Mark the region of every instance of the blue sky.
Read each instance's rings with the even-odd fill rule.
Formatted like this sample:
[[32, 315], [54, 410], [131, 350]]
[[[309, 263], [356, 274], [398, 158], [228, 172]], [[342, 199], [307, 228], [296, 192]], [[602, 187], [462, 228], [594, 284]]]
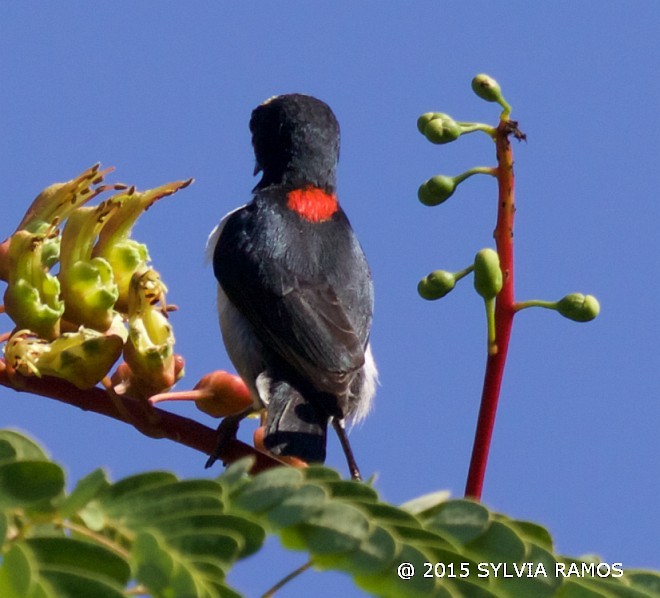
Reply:
[[[214, 311], [215, 281], [202, 256], [207, 234], [223, 214], [248, 200], [255, 181], [247, 122], [252, 108], [270, 96], [291, 91], [312, 94], [332, 105], [343, 130], [338, 193], [371, 263], [377, 293], [372, 343], [382, 378], [373, 415], [350, 436], [364, 475], [377, 474], [377, 489], [395, 504], [434, 490], [463, 491], [475, 425], [485, 358], [483, 307], [467, 283], [439, 303], [424, 302], [415, 294], [418, 279], [434, 268], [464, 268], [478, 249], [494, 244], [495, 183], [487, 177], [471, 178], [444, 207], [428, 208], [416, 202], [417, 185], [435, 173], [456, 174], [472, 166], [494, 164], [493, 145], [483, 136], [471, 135], [443, 148], [430, 145], [416, 131], [417, 115], [430, 110], [448, 112], [460, 120], [497, 121], [498, 109], [477, 99], [470, 90], [471, 76], [485, 71], [498, 79], [529, 142], [515, 145], [517, 183], [516, 298], [557, 299], [571, 291], [593, 292], [603, 305], [597, 321], [581, 326], [542, 310], [530, 310], [517, 315], [484, 492], [485, 504], [512, 516], [536, 520], [551, 529], [559, 551], [573, 555], [595, 552], [611, 563], [659, 568], [657, 497], [660, 490], [660, 370], [658, 358], [659, 142], [660, 6], [655, 2], [391, 2], [119, 2], [107, 3], [4, 2], [0, 7], [0, 238], [10, 234], [32, 197], [52, 182], [69, 179], [97, 161], [117, 169], [110, 179], [146, 188], [194, 176], [196, 184], [150, 209], [133, 234], [148, 245], [155, 265], [170, 288], [169, 300], [181, 308], [172, 318], [179, 352], [187, 358], [186, 389], [211, 370], [232, 368], [221, 344]], [[182, 476], [204, 476], [204, 456], [172, 443], [148, 439], [126, 426], [43, 399], [0, 389], [1, 424], [30, 431], [66, 466], [72, 482], [102, 464], [117, 478], [146, 469], [170, 469]], [[284, 552], [271, 540], [265, 555], [239, 566], [231, 578], [238, 589], [255, 596], [305, 560]], [[288, 588], [285, 596], [361, 595], [343, 575], [307, 573]], [[336, 439], [331, 439], [328, 464], [345, 468]], [[171, 408], [204, 420], [191, 405]]]

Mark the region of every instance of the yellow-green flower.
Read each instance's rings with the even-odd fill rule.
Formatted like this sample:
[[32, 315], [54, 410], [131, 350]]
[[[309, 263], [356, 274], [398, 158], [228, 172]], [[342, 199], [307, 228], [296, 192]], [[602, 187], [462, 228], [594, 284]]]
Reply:
[[120, 321], [118, 327], [113, 327], [109, 333], [104, 334], [92, 329], [81, 327], [76, 333], [64, 333], [51, 343], [39, 338], [30, 330], [21, 330], [12, 335], [5, 348], [6, 361], [14, 369], [24, 375], [51, 376], [67, 380], [81, 389], [93, 387], [106, 375], [120, 356], [124, 340], [123, 335], [124, 327]]
[[93, 247], [99, 233], [110, 215], [119, 208], [119, 203], [111, 199], [103, 202], [95, 207], [81, 207], [74, 211], [68, 218], [62, 235], [59, 278], [61, 286], [61, 293], [66, 307], [65, 319], [75, 324], [93, 328], [100, 331], [106, 331], [114, 319], [114, 306], [118, 297], [118, 288], [110, 265], [104, 258], [92, 257]]
[[145, 398], [170, 388], [176, 381], [179, 374], [176, 367], [174, 352], [174, 335], [167, 316], [167, 308], [165, 298], [166, 288], [155, 269], [148, 269], [133, 275], [129, 290], [128, 320], [129, 334], [124, 350], [124, 358], [130, 369], [133, 380], [131, 386], [133, 392]]
[[46, 339], [52, 339], [59, 335], [60, 320], [64, 312], [64, 304], [60, 297], [60, 285], [57, 279], [49, 273], [48, 268], [44, 263], [43, 251], [50, 234], [35, 234], [21, 229], [11, 237], [8, 255], [9, 266], [7, 286], [4, 296], [5, 311], [18, 327], [29, 329]]

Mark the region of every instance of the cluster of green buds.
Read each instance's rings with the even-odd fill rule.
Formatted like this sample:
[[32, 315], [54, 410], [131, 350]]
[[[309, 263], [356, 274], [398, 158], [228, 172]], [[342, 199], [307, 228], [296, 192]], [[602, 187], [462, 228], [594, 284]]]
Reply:
[[[182, 360], [174, 354], [174, 336], [167, 316], [170, 309], [165, 300], [165, 287], [158, 274], [150, 265], [147, 247], [129, 237], [138, 217], [156, 201], [189, 185], [191, 180], [174, 182], [142, 193], [122, 184], [102, 185], [104, 177], [111, 170], [101, 171], [97, 164], [69, 182], [51, 185], [35, 199], [14, 234], [0, 245], [0, 279], [7, 283], [3, 309], [16, 325], [3, 350], [10, 371], [26, 376], [52, 376], [64, 379], [81, 388], [89, 388], [104, 380], [123, 353], [124, 363], [120, 364], [121, 390], [137, 397], [145, 397], [170, 388], [182, 373]], [[116, 193], [95, 206], [87, 206], [90, 200], [108, 190]]]
[[[494, 249], [486, 248], [477, 253], [472, 264], [459, 271], [435, 270], [421, 280], [418, 285], [418, 295], [427, 300], [436, 300], [444, 297], [454, 289], [458, 281], [470, 274], [474, 273], [474, 289], [484, 299], [487, 314], [489, 351], [494, 354], [497, 350], [496, 341], [495, 309], [496, 299], [503, 287], [503, 275], [498, 254]], [[444, 144], [454, 141], [467, 132], [482, 131], [495, 140], [498, 129], [486, 124], [457, 121], [447, 114], [438, 112], [427, 112], [419, 117], [417, 124], [418, 130], [433, 144]], [[535, 300], [515, 303], [510, 307], [514, 312], [529, 307], [542, 307], [555, 310], [563, 316], [578, 322], [590, 321], [598, 315], [600, 307], [594, 296], [572, 293], [555, 302]], [[431, 177], [419, 187], [418, 198], [424, 205], [433, 206], [441, 204], [452, 196], [459, 184], [475, 174], [499, 175], [499, 168], [478, 166], [470, 169], [456, 176], [438, 175]], [[519, 139], [526, 138], [509, 119], [511, 107], [504, 98], [499, 83], [486, 74], [479, 74], [472, 79], [472, 89], [477, 96], [486, 101], [499, 104], [502, 108], [500, 123], [512, 125], [511, 132]]]
[[[482, 297], [485, 303], [487, 318], [489, 351], [496, 351], [495, 322], [495, 300], [503, 286], [503, 277], [498, 254], [493, 248], [484, 248], [475, 255], [474, 262], [465, 268], [455, 272], [444, 270], [435, 270], [420, 280], [417, 289], [420, 296], [427, 300], [438, 300], [449, 294], [460, 280], [472, 273], [475, 291]], [[600, 305], [595, 296], [572, 293], [557, 301], [530, 300], [513, 304], [516, 312], [529, 307], [540, 307], [556, 311], [565, 318], [578, 322], [587, 322], [596, 318], [600, 311]]]
[[444, 270], [435, 270], [421, 280], [418, 285], [418, 292], [422, 298], [429, 300], [436, 300], [444, 297], [454, 289], [457, 282], [472, 273], [475, 291], [484, 299], [487, 315], [489, 348], [494, 351], [495, 343], [495, 300], [503, 285], [503, 277], [497, 252], [489, 247], [481, 250], [475, 255], [474, 262], [462, 270], [455, 272], [451, 272]]
[[[456, 140], [462, 135], [477, 131], [485, 133], [492, 138], [495, 134], [495, 128], [486, 124], [475, 122], [467, 122], [457, 121], [446, 113], [434, 112], [428, 112], [421, 115], [417, 121], [417, 127], [420, 133], [433, 144], [445, 144]], [[496, 169], [489, 167], [475, 167], [455, 176], [450, 176], [442, 174], [436, 175], [425, 181], [418, 189], [418, 197], [421, 203], [428, 206], [435, 206], [441, 204], [453, 195], [458, 185], [468, 178], [476, 174], [487, 174], [492, 176], [496, 175]]]

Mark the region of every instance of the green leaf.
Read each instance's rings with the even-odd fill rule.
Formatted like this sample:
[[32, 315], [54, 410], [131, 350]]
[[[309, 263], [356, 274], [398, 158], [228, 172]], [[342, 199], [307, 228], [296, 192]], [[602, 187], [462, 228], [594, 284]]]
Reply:
[[425, 523], [428, 528], [448, 534], [463, 545], [482, 534], [487, 529], [490, 522], [490, 513], [483, 505], [467, 500], [450, 500], [439, 506], [437, 510]]
[[522, 537], [524, 540], [532, 542], [551, 552], [554, 550], [553, 541], [551, 536], [547, 529], [540, 525], [529, 521], [511, 520], [507, 520], [507, 523], [513, 527]]
[[[511, 596], [533, 596], [537, 598], [549, 598], [554, 595], [556, 591], [563, 581], [555, 576], [555, 560], [549, 552], [535, 545], [531, 545], [522, 561], [516, 563], [505, 559], [504, 566], [496, 576], [491, 568], [490, 573], [495, 583], [493, 589], [498, 595]], [[505, 573], [510, 576], [504, 578]], [[502, 570], [506, 566], [506, 571]]]
[[204, 518], [196, 517], [197, 521], [194, 523], [187, 519], [182, 518], [174, 520], [172, 525], [167, 527], [167, 533], [161, 532], [164, 538], [173, 546], [185, 553], [201, 555], [209, 553], [213, 560], [218, 560], [222, 562], [224, 571], [224, 563], [231, 563], [239, 557], [246, 546], [246, 540], [243, 534], [236, 530], [224, 525], [224, 516], [208, 517], [208, 525], [203, 525]]
[[0, 567], [0, 595], [4, 598], [26, 598], [32, 594], [33, 576], [34, 567], [31, 561], [31, 555], [20, 544], [15, 544], [3, 557], [2, 564]]
[[660, 597], [660, 573], [650, 571], [634, 570], [626, 570], [624, 576], [627, 581], [634, 587], [642, 591], [646, 591], [651, 596], [655, 596]]
[[169, 519], [175, 516], [184, 516], [188, 514], [221, 514], [224, 510], [224, 505], [222, 497], [222, 488], [215, 480], [187, 480], [161, 484], [155, 487], [149, 486], [143, 488], [139, 491], [133, 491], [127, 494], [110, 498], [104, 495], [100, 497], [108, 515], [122, 519], [124, 525], [143, 527], [147, 525], [157, 524], [161, 519]]
[[7, 517], [5, 513], [0, 512], [0, 555], [6, 539], [7, 539], [8, 523]]
[[361, 508], [378, 522], [391, 528], [396, 529], [400, 527], [408, 527], [421, 528], [419, 520], [409, 513], [397, 507], [383, 503], [367, 503], [361, 503]]
[[435, 532], [421, 528], [417, 528], [401, 526], [396, 529], [396, 535], [401, 539], [407, 543], [413, 545], [431, 552], [438, 549], [445, 551], [446, 550], [453, 551], [459, 549], [455, 545]]
[[368, 537], [354, 550], [345, 554], [337, 555], [314, 555], [314, 565], [323, 568], [344, 570], [353, 575], [367, 575], [376, 574], [385, 570], [392, 564], [400, 548], [399, 544], [391, 532], [380, 526], [374, 526]]
[[248, 475], [253, 466], [255, 461], [254, 457], [249, 456], [241, 459], [229, 465], [221, 475], [217, 479], [223, 488], [228, 496], [237, 491], [244, 485], [248, 483]]
[[233, 498], [233, 503], [237, 508], [252, 512], [260, 512], [269, 510], [279, 504], [285, 499], [294, 493], [303, 481], [303, 475], [298, 469], [287, 467], [278, 467], [257, 475], [250, 483], [237, 492]]
[[[0, 430], [0, 441], [4, 446], [2, 452], [3, 458], [8, 458], [12, 460], [48, 461], [49, 457], [39, 445], [32, 439], [23, 433], [8, 429]], [[8, 444], [13, 451], [13, 457], [11, 456], [10, 450], [7, 446]]]
[[226, 587], [223, 582], [224, 575], [220, 569], [199, 566], [193, 559], [170, 546], [163, 537], [158, 534], [150, 532], [142, 532], [137, 537], [133, 545], [132, 553], [137, 565], [136, 578], [146, 586], [154, 598], [215, 598], [225, 595], [223, 591]]
[[[433, 561], [433, 559], [415, 547], [407, 545], [402, 545], [395, 561], [384, 571], [355, 576], [355, 581], [358, 586], [377, 595], [394, 598], [406, 597], [451, 596], [450, 591], [441, 589], [436, 584], [436, 578], [424, 576], [426, 569], [424, 563]], [[413, 566], [414, 574], [408, 579], [402, 579], [398, 573], [398, 565], [405, 562]]]
[[286, 498], [276, 506], [264, 514], [270, 524], [277, 528], [283, 528], [295, 525], [308, 519], [317, 513], [322, 510], [328, 498], [328, 493], [324, 488], [309, 483], [305, 483], [297, 489], [297, 491]]
[[97, 598], [124, 598], [123, 589], [128, 581], [130, 572], [129, 565], [114, 553], [97, 545], [68, 538], [31, 538], [24, 542], [14, 544], [5, 556], [0, 573], [0, 595], [4, 598], [74, 598], [82, 596], [93, 596]]
[[325, 487], [330, 491], [332, 498], [339, 498], [361, 503], [365, 502], [374, 503], [378, 501], [378, 493], [370, 486], [362, 482], [351, 480], [329, 480], [325, 483]]
[[[448, 589], [455, 591], [457, 596], [469, 598], [497, 598], [498, 594], [491, 591], [479, 583], [476, 583], [469, 578], [456, 578], [448, 579], [443, 582]], [[537, 598], [537, 596], [532, 594], [528, 596], [531, 597]], [[528, 598], [525, 596], [521, 595], [520, 598]], [[507, 596], [511, 596], [511, 594], [507, 594]]]
[[99, 544], [72, 538], [58, 537], [29, 538], [26, 543], [39, 562], [39, 566], [48, 578], [48, 573], [55, 571], [67, 575], [85, 576], [102, 581], [109, 586], [115, 585], [120, 589], [127, 583], [130, 577], [130, 567], [126, 560], [113, 551]]
[[17, 460], [17, 452], [16, 450], [9, 441], [0, 438], [0, 463]]
[[98, 501], [93, 500], [77, 513], [77, 514], [88, 528], [93, 531], [98, 532], [102, 530], [108, 523], [106, 519], [105, 514], [101, 505]]
[[266, 533], [263, 527], [254, 521], [241, 515], [235, 515], [227, 514], [223, 516], [220, 524], [223, 531], [230, 531], [242, 538], [242, 546], [238, 556], [244, 558], [256, 552], [262, 545], [265, 540]]
[[102, 491], [109, 487], [109, 483], [104, 469], [97, 469], [80, 480], [74, 489], [64, 500], [60, 506], [59, 511], [62, 517], [67, 518], [76, 514], [81, 510]]
[[120, 500], [124, 500], [132, 495], [143, 493], [148, 489], [156, 488], [177, 481], [176, 476], [169, 472], [157, 471], [134, 475], [123, 479], [109, 487], [105, 493], [103, 498], [108, 502], [114, 502]]
[[200, 575], [211, 579], [215, 578], [219, 581], [223, 580], [230, 565], [237, 557], [240, 547], [240, 537], [233, 537], [227, 534], [224, 530], [217, 534], [214, 529], [208, 532], [190, 533], [177, 538], [171, 536], [165, 539], [170, 551], [174, 550], [181, 560], [185, 560], [192, 575]]
[[142, 532], [135, 539], [132, 549], [132, 555], [137, 567], [136, 574], [137, 580], [146, 586], [154, 597], [185, 596], [196, 596], [198, 590], [193, 577], [188, 570], [177, 562], [173, 553], [157, 535], [149, 532]]
[[435, 514], [439, 509], [443, 505], [448, 501], [451, 495], [449, 491], [444, 490], [427, 494], [402, 504], [400, 508], [422, 518], [428, 518]]
[[304, 473], [306, 479], [311, 481], [312, 480], [319, 482], [326, 481], [332, 481], [341, 480], [340, 474], [336, 471], [326, 467], [317, 465], [313, 465], [305, 468]]
[[589, 582], [585, 585], [581, 581], [571, 580], [566, 580], [555, 594], [554, 598], [617, 598], [617, 597], [609, 593], [602, 592], [592, 587], [589, 587]]
[[87, 578], [77, 572], [62, 571], [56, 570], [54, 571], [45, 571], [44, 576], [53, 588], [57, 598], [76, 598], [84, 596], [94, 596], [94, 598], [125, 598], [125, 594], [122, 588], [116, 586], [95, 578]]
[[350, 505], [337, 502], [330, 502], [319, 513], [314, 515], [304, 523], [300, 525], [300, 530], [311, 552], [315, 554], [334, 554], [341, 553], [356, 549], [368, 536], [370, 529], [368, 518], [358, 509]]
[[469, 554], [474, 555], [475, 560], [491, 562], [512, 563], [519, 563], [524, 561], [526, 549], [523, 542], [511, 527], [500, 521], [493, 521], [487, 531], [479, 536], [473, 539], [465, 546]]
[[643, 588], [637, 588], [628, 586], [621, 582], [621, 578], [609, 578], [611, 577], [602, 578], [597, 575], [584, 577], [581, 580], [587, 582], [589, 587], [602, 592], [609, 596], [613, 596], [616, 598], [649, 598], [649, 593]]
[[56, 464], [43, 461], [18, 461], [0, 464], [0, 509], [11, 508], [30, 505], [57, 497], [64, 489], [65, 479], [63, 470]]

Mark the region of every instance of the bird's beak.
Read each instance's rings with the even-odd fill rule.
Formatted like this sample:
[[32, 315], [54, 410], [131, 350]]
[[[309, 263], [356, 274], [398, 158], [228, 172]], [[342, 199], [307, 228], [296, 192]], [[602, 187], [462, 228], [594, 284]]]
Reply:
[[261, 173], [262, 169], [261, 165], [257, 162], [256, 161], [253, 173], [253, 176], [256, 176], [260, 171]]

